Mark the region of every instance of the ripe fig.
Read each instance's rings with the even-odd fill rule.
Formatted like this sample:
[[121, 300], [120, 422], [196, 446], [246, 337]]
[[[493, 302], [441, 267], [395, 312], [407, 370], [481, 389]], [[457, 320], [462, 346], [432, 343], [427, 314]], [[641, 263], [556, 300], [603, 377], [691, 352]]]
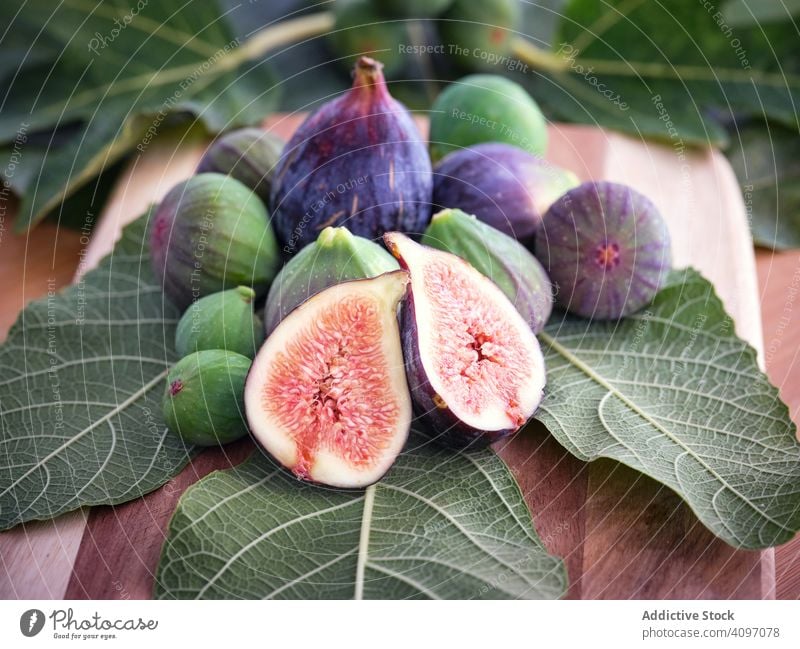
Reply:
[[384, 237], [386, 245], [411, 275], [410, 292], [401, 309], [403, 347], [409, 384], [417, 415], [428, 423], [441, 442], [457, 448], [481, 448], [518, 430], [533, 414], [542, 400], [545, 381], [544, 359], [538, 342], [528, 324], [496, 284], [455, 255], [418, 244], [400, 233], [387, 233]]
[[651, 301], [663, 283], [671, 265], [671, 250], [670, 237], [665, 221], [656, 207], [648, 198], [627, 186], [611, 182], [587, 182], [568, 192], [554, 203], [545, 215], [542, 227], [536, 237], [535, 251], [557, 288], [556, 301], [562, 307], [578, 315], [594, 319], [614, 320], [635, 312]]
[[402, 69], [405, 62], [401, 46], [409, 40], [404, 22], [387, 19], [370, 0], [337, 0], [333, 8], [335, 19], [334, 29], [328, 36], [329, 43], [339, 63], [351, 70], [357, 56], [372, 55], [379, 51], [386, 75], [390, 75]]
[[320, 231], [330, 225], [345, 225], [354, 234], [374, 240], [388, 230], [421, 232], [429, 220], [432, 179], [430, 161], [420, 135], [408, 111], [389, 95], [379, 62], [362, 56], [356, 64], [353, 86], [346, 94], [325, 104], [307, 118], [288, 143], [280, 160], [273, 187], [271, 202], [278, 236], [287, 255], [315, 240]]
[[212, 349], [228, 350], [252, 358], [265, 337], [261, 320], [254, 313], [253, 301], [256, 293], [249, 287], [241, 286], [235, 289], [215, 293], [202, 298], [190, 306], [179, 321], [176, 331], [175, 342], [176, 350], [181, 357], [196, 351]]
[[537, 155], [544, 155], [547, 144], [547, 127], [545, 119], [537, 104], [522, 86], [499, 75], [487, 74], [478, 74], [465, 77], [449, 85], [437, 98], [431, 110], [430, 133], [430, 154], [435, 163], [450, 152], [472, 145], [487, 142], [503, 142]]
[[247, 433], [243, 407], [243, 396], [246, 377], [251, 365], [251, 360], [239, 354], [223, 350], [204, 350], [190, 354], [179, 361], [169, 372], [162, 404], [163, 415], [170, 430], [178, 434], [188, 443], [205, 446], [223, 444], [236, 440]]
[[409, 432], [412, 408], [404, 369], [396, 309], [406, 291], [409, 275], [398, 270], [377, 277], [337, 284], [318, 293], [289, 314], [278, 326], [257, 354], [245, 387], [245, 409], [252, 434], [267, 452], [301, 479], [342, 488], [364, 487], [377, 481], [386, 473], [402, 449]]
[[474, 215], [491, 226], [522, 241], [531, 237], [541, 224], [542, 217], [554, 200], [580, 183], [575, 175], [521, 149], [504, 143], [483, 143], [452, 152], [443, 158], [434, 169], [434, 189], [433, 198], [434, 210], [448, 207], [457, 208]]
[[512, 72], [520, 64], [509, 58], [511, 51], [511, 42], [520, 19], [518, 0], [455, 0], [439, 23], [439, 28], [443, 42], [449, 46], [447, 51], [462, 69], [471, 70], [486, 69], [501, 65]]
[[344, 281], [374, 277], [400, 268], [395, 259], [381, 246], [367, 239], [353, 235], [344, 227], [323, 229], [315, 242], [308, 245], [288, 261], [271, 285], [264, 312], [264, 327], [268, 336], [282, 319], [300, 304], [321, 290]]
[[535, 333], [540, 333], [551, 314], [553, 306], [553, 295], [551, 283], [543, 267], [528, 250], [514, 239], [482, 222], [475, 217], [456, 209], [446, 209], [434, 215], [421, 241], [425, 245], [452, 253], [469, 262], [476, 270], [493, 280], [514, 305]]
[[257, 194], [264, 204], [268, 204], [274, 171], [285, 143], [280, 137], [259, 128], [242, 128], [223, 135], [215, 140], [207, 150], [198, 165], [197, 173], [213, 172], [229, 175], [238, 180]]
[[160, 280], [168, 297], [183, 311], [195, 300], [209, 294], [241, 285], [251, 286], [258, 296], [265, 294], [281, 263], [280, 253], [264, 206], [255, 194], [236, 179], [216, 173], [203, 173], [195, 176], [175, 186], [164, 198], [155, 211], [150, 236], [151, 261], [155, 274]]

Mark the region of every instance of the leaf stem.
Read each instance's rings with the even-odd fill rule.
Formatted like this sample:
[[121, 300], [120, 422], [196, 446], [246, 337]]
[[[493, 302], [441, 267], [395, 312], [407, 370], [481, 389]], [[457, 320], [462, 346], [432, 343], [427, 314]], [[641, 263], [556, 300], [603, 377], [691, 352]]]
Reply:
[[363, 600], [364, 579], [368, 550], [376, 487], [374, 484], [366, 489], [361, 526], [356, 571], [354, 599], [359, 600]]
[[244, 61], [256, 59], [269, 51], [313, 37], [321, 35], [331, 30], [334, 25], [334, 17], [332, 11], [325, 11], [282, 22], [258, 32], [230, 54], [224, 61], [226, 66], [235, 68]]
[[513, 37], [511, 43], [511, 50], [514, 56], [538, 70], [549, 72], [562, 72], [568, 70], [570, 66], [570, 62], [565, 57], [543, 49], [535, 45], [529, 40], [519, 37]]
[[581, 57], [579, 49], [575, 48], [575, 55], [569, 58], [543, 49], [520, 37], [514, 37], [511, 43], [512, 53], [520, 60], [541, 71], [554, 73], [567, 72], [577, 66], [588, 73], [605, 74], [639, 78], [670, 79], [683, 82], [696, 81], [743, 83], [749, 84], [756, 83], [766, 84], [783, 88], [800, 81], [798, 75], [759, 70], [735, 69], [710, 65], [706, 66], [685, 64], [674, 64], [670, 62], [628, 60], [622, 57], [618, 60], [589, 58]]

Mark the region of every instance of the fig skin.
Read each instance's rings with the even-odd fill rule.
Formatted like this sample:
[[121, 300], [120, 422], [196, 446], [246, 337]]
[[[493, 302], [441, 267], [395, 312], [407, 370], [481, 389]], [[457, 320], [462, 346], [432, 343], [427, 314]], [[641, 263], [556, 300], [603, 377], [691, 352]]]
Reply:
[[536, 238], [535, 253], [548, 271], [557, 290], [556, 301], [560, 306], [577, 315], [598, 320], [615, 320], [636, 312], [651, 301], [663, 284], [671, 267], [671, 244], [666, 222], [656, 207], [647, 197], [625, 185], [611, 182], [587, 182], [568, 192], [554, 203], [545, 215], [543, 225]]
[[515, 146], [535, 155], [545, 155], [548, 137], [546, 121], [538, 105], [522, 86], [501, 76], [492, 74], [474, 74], [462, 78], [449, 85], [437, 98], [431, 110], [430, 133], [430, 153], [433, 161], [437, 162], [447, 154], [465, 147], [486, 142], [501, 142]]
[[271, 197], [275, 228], [284, 252], [289, 256], [315, 240], [321, 230], [328, 226], [344, 225], [355, 235], [374, 240], [389, 230], [420, 233], [429, 220], [432, 189], [431, 164], [419, 132], [406, 108], [391, 97], [385, 83], [380, 62], [362, 56], [355, 66], [354, 84], [346, 94], [325, 104], [307, 118], [288, 143], [279, 162]]
[[[455, 0], [438, 25], [444, 43], [459, 44], [459, 49], [451, 53], [451, 58], [463, 69], [468, 70], [493, 69], [500, 62], [511, 53], [511, 42], [520, 20], [518, 0]], [[494, 56], [490, 62], [487, 55]]]
[[[259, 351], [247, 377], [244, 399], [247, 418], [253, 438], [264, 451], [301, 480], [338, 488], [364, 488], [380, 480], [391, 467], [404, 446], [410, 431], [412, 408], [404, 367], [397, 314], [398, 304], [407, 290], [408, 274], [400, 269], [377, 277], [340, 283], [323, 290], [299, 306], [282, 321]], [[352, 297], [369, 301], [371, 307], [360, 301], [355, 309], [347, 312], [345, 324], [339, 327], [341, 313], [335, 309]], [[370, 429], [364, 419], [379, 419], [389, 411], [390, 438], [384, 430]], [[358, 465], [364, 458], [362, 442], [372, 449], [374, 464]], [[304, 417], [312, 419], [317, 429], [298, 419]], [[374, 337], [376, 320], [380, 328], [378, 341]], [[360, 365], [373, 362], [376, 354], [381, 364]], [[377, 435], [377, 439], [369, 440], [369, 433]]]
[[452, 253], [466, 260], [477, 270], [494, 281], [526, 320], [535, 334], [542, 331], [552, 312], [554, 299], [550, 279], [541, 264], [526, 248], [513, 238], [484, 223], [473, 216], [456, 209], [446, 209], [434, 215], [421, 240], [422, 244]]
[[384, 74], [391, 75], [401, 70], [406, 62], [399, 46], [409, 41], [404, 22], [387, 20], [371, 0], [337, 0], [333, 8], [335, 19], [334, 29], [327, 37], [332, 50], [341, 65], [351, 70], [356, 58], [363, 55], [369, 55], [380, 50], [381, 61], [384, 66]]
[[248, 433], [244, 417], [243, 399], [245, 380], [251, 365], [251, 360], [239, 354], [223, 350], [204, 350], [190, 354], [179, 361], [169, 372], [162, 402], [162, 411], [169, 430], [178, 434], [188, 443], [204, 446], [212, 446], [232, 442]]
[[[403, 350], [409, 387], [417, 418], [428, 425], [422, 429], [439, 443], [450, 448], [477, 450], [510, 436], [520, 430], [536, 411], [543, 397], [545, 382], [544, 359], [537, 339], [524, 320], [496, 285], [476, 271], [467, 261], [445, 251], [434, 250], [436, 255], [446, 255], [456, 273], [459, 266], [466, 267], [468, 275], [473, 275], [474, 281], [489, 284], [483, 288], [483, 298], [495, 301], [497, 316], [506, 318], [513, 328], [522, 335], [534, 362], [534, 376], [529, 375], [530, 384], [526, 386], [533, 396], [527, 395], [531, 401], [524, 413], [523, 420], [513, 426], [488, 429], [475, 427], [466, 422], [455, 413], [447, 395], [438, 394], [432, 383], [422, 357], [418, 314], [420, 297], [416, 295], [414, 284], [417, 273], [424, 275], [424, 270], [415, 270], [408, 247], [415, 247], [426, 251], [431, 248], [415, 243], [400, 233], [388, 233], [383, 237], [387, 247], [398, 259], [402, 268], [410, 272], [411, 284], [406, 298], [401, 305], [400, 315]], [[441, 324], [427, 322], [424, 326], [432, 328]]]
[[413, 297], [409, 297], [401, 308], [400, 325], [406, 370], [416, 416], [423, 421], [436, 433], [435, 440], [445, 447], [460, 450], [480, 450], [515, 433], [520, 427], [502, 429], [490, 431], [480, 430], [466, 424], [438, 399], [426, 372], [421, 359], [417, 334], [416, 315]]
[[399, 269], [398, 263], [384, 248], [370, 240], [353, 235], [344, 227], [328, 227], [322, 231], [316, 241], [308, 245], [288, 261], [271, 285], [264, 311], [264, 328], [267, 335], [295, 308], [317, 293], [333, 285], [346, 281], [375, 277], [384, 273]]
[[197, 167], [197, 173], [219, 173], [228, 175], [238, 180], [257, 194], [266, 206], [269, 202], [272, 178], [285, 143], [283, 139], [262, 129], [251, 127], [229, 132], [214, 140], [205, 153]]
[[261, 320], [254, 312], [253, 302], [256, 294], [250, 287], [240, 286], [235, 289], [215, 293], [202, 298], [190, 306], [180, 320], [176, 329], [175, 347], [181, 358], [195, 351], [214, 349], [220, 349], [238, 353], [252, 359], [265, 337]]
[[451, 207], [476, 215], [479, 219], [496, 229], [521, 241], [529, 241], [540, 226], [545, 212], [556, 199], [579, 184], [577, 176], [521, 149], [504, 143], [483, 143], [452, 152], [443, 158], [434, 168], [434, 183], [433, 204], [434, 210]]
[[281, 263], [281, 258], [265, 207], [255, 194], [236, 179], [217, 173], [203, 173], [180, 183], [170, 190], [155, 210], [150, 235], [151, 264], [169, 299], [183, 311], [195, 300], [210, 294], [242, 285], [252, 287], [258, 296], [265, 294]]

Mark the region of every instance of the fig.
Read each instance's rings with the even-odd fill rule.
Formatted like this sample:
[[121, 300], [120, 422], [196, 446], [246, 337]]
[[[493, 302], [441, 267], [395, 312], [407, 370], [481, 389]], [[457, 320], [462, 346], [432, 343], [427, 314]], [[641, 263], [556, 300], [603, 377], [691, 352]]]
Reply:
[[353, 86], [346, 94], [325, 104], [305, 120], [288, 143], [279, 162], [271, 199], [276, 230], [285, 253], [292, 254], [315, 239], [321, 230], [330, 225], [345, 225], [355, 235], [376, 239], [386, 231], [422, 232], [429, 219], [432, 188], [431, 164], [419, 132], [406, 108], [390, 96], [385, 83], [380, 62], [362, 56], [356, 64]]
[[455, 254], [424, 246], [399, 233], [387, 233], [384, 237], [385, 244], [410, 274], [410, 291], [401, 309], [401, 330], [409, 385], [416, 414], [430, 426], [438, 441], [455, 448], [480, 448], [516, 432], [532, 416], [542, 400], [545, 381], [544, 359], [538, 342], [528, 324], [497, 285]]
[[544, 265], [557, 289], [556, 302], [572, 313], [594, 319], [615, 320], [635, 312], [650, 302], [661, 287], [671, 266], [671, 251], [670, 236], [664, 219], [656, 207], [647, 197], [625, 185], [611, 182], [586, 182], [569, 191], [552, 204], [544, 218], [542, 227], [536, 236], [535, 253]]
[[510, 58], [512, 40], [520, 18], [518, 0], [455, 0], [438, 25], [443, 42], [449, 45], [448, 51], [454, 61], [462, 68], [468, 70], [485, 69], [500, 65], [511, 71], [520, 65]]
[[539, 333], [544, 327], [551, 314], [553, 306], [553, 295], [551, 283], [543, 267], [527, 249], [513, 238], [482, 222], [475, 217], [456, 209], [446, 209], [434, 215], [420, 242], [425, 245], [452, 253], [466, 260], [478, 271], [491, 279], [511, 301], [535, 333]]
[[171, 189], [155, 210], [150, 237], [151, 260], [154, 271], [170, 300], [183, 311], [195, 300], [206, 295], [241, 285], [252, 287], [258, 296], [265, 294], [281, 263], [280, 252], [264, 206], [255, 194], [236, 179], [217, 173], [204, 173], [192, 177]]
[[414, 19], [430, 18], [442, 14], [452, 4], [453, 0], [371, 0], [371, 4], [375, 6], [381, 14], [394, 17]]
[[437, 98], [432, 107], [430, 125], [430, 154], [435, 163], [450, 152], [485, 142], [503, 142], [537, 155], [544, 155], [547, 143], [547, 127], [545, 119], [537, 104], [521, 85], [498, 75], [488, 74], [475, 74], [463, 78], [449, 85]]
[[404, 368], [397, 315], [398, 304], [407, 291], [408, 274], [398, 270], [376, 277], [337, 284], [318, 293], [293, 311], [278, 325], [257, 354], [246, 383], [244, 399], [247, 418], [254, 438], [268, 453], [300, 479], [341, 488], [365, 487], [379, 480], [391, 466], [404, 445], [409, 432], [412, 409]]
[[400, 268], [395, 259], [381, 246], [370, 240], [353, 235], [344, 227], [328, 227], [322, 231], [316, 241], [305, 247], [287, 262], [271, 285], [264, 312], [264, 329], [268, 336], [286, 315], [307, 299], [325, 288], [344, 281], [374, 277]]
[[256, 193], [265, 205], [269, 203], [269, 199], [273, 174], [285, 142], [277, 136], [258, 128], [243, 128], [228, 133], [216, 139], [207, 150], [198, 165], [197, 173], [215, 172], [229, 175], [243, 183], [247, 187]]
[[521, 241], [529, 239], [539, 227], [544, 214], [555, 199], [580, 183], [575, 175], [521, 149], [504, 143], [483, 143], [452, 152], [443, 158], [434, 169], [434, 184], [433, 201], [434, 209], [450, 207], [457, 208], [474, 215], [489, 225]]
[[182, 357], [196, 351], [215, 349], [232, 351], [252, 359], [265, 337], [261, 320], [254, 313], [253, 301], [256, 293], [249, 287], [241, 286], [235, 289], [215, 293], [202, 298], [192, 304], [181, 318], [176, 329], [175, 342], [176, 351]]
[[404, 59], [400, 46], [408, 41], [405, 25], [402, 21], [387, 20], [370, 0], [337, 0], [334, 6], [335, 25], [333, 31], [329, 33], [328, 40], [332, 50], [337, 57], [339, 63], [351, 69], [356, 58], [362, 55], [372, 55], [379, 51], [386, 75], [390, 75], [403, 69]]
[[162, 403], [162, 410], [168, 429], [180, 435], [188, 443], [204, 446], [223, 444], [236, 440], [247, 433], [243, 407], [245, 380], [251, 365], [251, 359], [233, 352], [222, 350], [204, 350], [190, 354], [179, 361], [169, 372]]

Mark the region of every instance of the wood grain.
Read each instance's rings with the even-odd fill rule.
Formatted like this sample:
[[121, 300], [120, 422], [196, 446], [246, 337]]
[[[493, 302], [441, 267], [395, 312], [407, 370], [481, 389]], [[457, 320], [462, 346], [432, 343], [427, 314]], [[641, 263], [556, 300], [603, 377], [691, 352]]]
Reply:
[[[767, 371], [772, 382], [779, 388], [782, 398], [788, 405], [794, 421], [800, 423], [800, 251], [794, 250], [775, 254], [762, 250], [756, 255], [764, 332], [764, 346]], [[793, 540], [776, 549], [776, 597], [784, 599], [800, 599], [800, 535]]]
[[[672, 492], [616, 463], [601, 461], [585, 465], [566, 453], [540, 426], [534, 426], [499, 450], [511, 466], [535, 515], [536, 527], [550, 550], [566, 558], [571, 580], [570, 597], [668, 597], [685, 598], [770, 597], [775, 592], [773, 554], [735, 551], [711, 536]], [[737, 332], [760, 350], [762, 340], [752, 248], [747, 234], [744, 208], [734, 180], [724, 160], [712, 152], [685, 153], [671, 147], [645, 143], [592, 128], [554, 125], [551, 129], [552, 161], [574, 170], [582, 178], [606, 178], [627, 182], [648, 194], [666, 214], [675, 245], [677, 265], [693, 264], [714, 282], [727, 308], [736, 318]], [[93, 508], [84, 531], [71, 578], [62, 593], [75, 598], [130, 598], [148, 597], [165, 527], [180, 492], [208, 471], [233, 465], [247, 454], [247, 442], [225, 451], [204, 453], [163, 489], [123, 506]], [[122, 227], [178, 180], [192, 172], [200, 150], [195, 141], [179, 146], [169, 141], [158, 143], [131, 165], [120, 183], [96, 231], [86, 257], [92, 264], [107, 253]], [[778, 595], [796, 597], [800, 589], [799, 547], [788, 553], [789, 544], [779, 550], [778, 572], [784, 567], [786, 588], [779, 584]], [[800, 396], [795, 365], [782, 364], [775, 371], [785, 371], [788, 401], [797, 415]], [[6, 578], [13, 583], [13, 595], [0, 581], [0, 596], [24, 596], [28, 588], [24, 580]], [[276, 117], [268, 126], [285, 135], [295, 126], [297, 118]], [[784, 331], [784, 350], [800, 346]], [[762, 298], [774, 293], [762, 283]], [[62, 573], [50, 582], [67, 583]], [[6, 539], [6, 533], [0, 536], [0, 551]]]

